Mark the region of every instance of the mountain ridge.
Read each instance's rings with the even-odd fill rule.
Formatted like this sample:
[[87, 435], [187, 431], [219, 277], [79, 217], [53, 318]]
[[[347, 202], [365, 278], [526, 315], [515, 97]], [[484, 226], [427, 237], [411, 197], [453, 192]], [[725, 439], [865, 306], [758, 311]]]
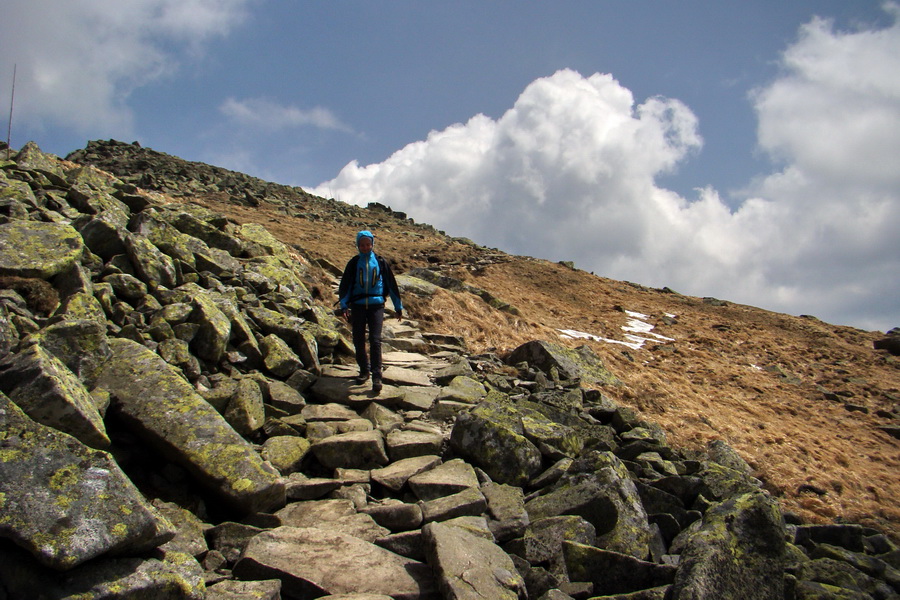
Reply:
[[[896, 436], [900, 422], [900, 366], [896, 357], [874, 347], [885, 334], [825, 323], [811, 316], [791, 316], [713, 298], [698, 298], [597, 276], [567, 264], [514, 255], [451, 236], [380, 204], [362, 208], [216, 167], [184, 160], [132, 144], [96, 141], [70, 154], [66, 159], [93, 165], [137, 186], [216, 210], [237, 223], [261, 223], [277, 238], [326, 270], [337, 271], [353, 253], [353, 234], [364, 227], [376, 232], [376, 250], [391, 259], [398, 273], [429, 270], [467, 293], [404, 297], [407, 311], [433, 331], [463, 337], [474, 352], [503, 354], [533, 338], [591, 347], [623, 382], [605, 393], [662, 425], [674, 445], [697, 450], [716, 438], [729, 442], [785, 508], [813, 522], [855, 521], [900, 535], [900, 487]], [[638, 347], [624, 345], [636, 320], [661, 335]], [[323, 276], [313, 291], [326, 306], [336, 300]], [[562, 330], [576, 333], [578, 339], [564, 339]]]

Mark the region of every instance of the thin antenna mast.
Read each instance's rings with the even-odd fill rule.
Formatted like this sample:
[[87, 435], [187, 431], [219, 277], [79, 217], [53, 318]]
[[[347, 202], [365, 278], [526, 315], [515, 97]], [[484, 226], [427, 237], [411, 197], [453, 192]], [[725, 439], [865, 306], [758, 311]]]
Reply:
[[7, 160], [11, 159], [10, 158], [10, 154], [11, 148], [10, 144], [11, 136], [11, 127], [13, 114], [13, 110], [15, 94], [16, 74], [17, 68], [17, 64], [14, 64], [14, 68], [13, 77], [11, 97], [10, 106], [10, 111], [8, 123], [7, 144]]

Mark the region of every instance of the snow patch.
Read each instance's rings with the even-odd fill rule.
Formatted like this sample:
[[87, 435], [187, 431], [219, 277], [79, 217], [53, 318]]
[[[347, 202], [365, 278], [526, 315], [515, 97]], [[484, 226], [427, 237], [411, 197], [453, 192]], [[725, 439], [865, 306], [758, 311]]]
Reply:
[[[589, 339], [595, 341], [622, 345], [635, 350], [641, 349], [647, 341], [661, 341], [665, 342], [674, 341], [672, 338], [653, 333], [654, 326], [646, 322], [650, 317], [641, 313], [626, 310], [625, 313], [630, 317], [625, 325], [620, 328], [624, 331], [624, 340], [617, 340], [569, 329], [559, 329], [560, 337], [564, 339]], [[666, 315], [673, 318], [675, 315]]]

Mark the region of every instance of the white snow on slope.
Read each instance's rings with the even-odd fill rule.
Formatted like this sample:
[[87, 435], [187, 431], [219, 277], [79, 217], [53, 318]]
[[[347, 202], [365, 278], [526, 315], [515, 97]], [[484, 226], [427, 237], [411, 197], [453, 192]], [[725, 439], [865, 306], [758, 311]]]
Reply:
[[617, 340], [569, 329], [559, 329], [562, 339], [589, 339], [595, 341], [622, 345], [635, 350], [641, 349], [645, 343], [650, 341], [659, 342], [675, 341], [672, 338], [653, 333], [654, 326], [646, 322], [650, 317], [641, 313], [625, 310], [629, 318], [625, 325], [620, 328], [624, 331], [624, 340]]

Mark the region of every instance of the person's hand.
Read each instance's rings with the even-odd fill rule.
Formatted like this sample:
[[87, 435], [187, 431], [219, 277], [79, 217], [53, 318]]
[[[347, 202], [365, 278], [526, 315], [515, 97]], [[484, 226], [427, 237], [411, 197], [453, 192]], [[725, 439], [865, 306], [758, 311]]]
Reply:
[[343, 317], [349, 324], [350, 320], [350, 313], [349, 309], [343, 309], [342, 314]]
[[402, 320], [403, 316], [403, 312], [404, 311], [400, 310], [395, 312], [397, 312], [397, 321]]

